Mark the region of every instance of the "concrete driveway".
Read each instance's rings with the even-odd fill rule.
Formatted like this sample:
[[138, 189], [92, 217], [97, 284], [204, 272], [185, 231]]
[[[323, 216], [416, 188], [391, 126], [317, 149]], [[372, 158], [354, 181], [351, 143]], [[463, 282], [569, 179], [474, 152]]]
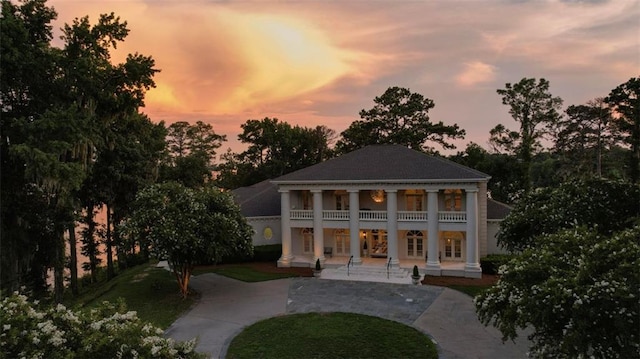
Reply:
[[201, 293], [201, 299], [191, 310], [176, 321], [166, 330], [166, 335], [177, 340], [187, 340], [197, 336], [199, 340], [197, 350], [208, 354], [215, 358], [224, 358], [229, 343], [243, 328], [260, 320], [280, 315], [307, 312], [349, 312], [372, 315], [397, 321], [417, 328], [430, 336], [436, 341], [441, 359], [476, 358], [493, 358], [502, 359], [525, 358], [528, 344], [526, 339], [513, 343], [502, 344], [498, 330], [485, 327], [477, 320], [471, 298], [463, 293], [435, 286], [415, 286], [398, 284], [329, 280], [310, 278], [294, 278], [254, 283], [246, 283], [214, 274], [203, 274], [191, 279], [192, 288]]

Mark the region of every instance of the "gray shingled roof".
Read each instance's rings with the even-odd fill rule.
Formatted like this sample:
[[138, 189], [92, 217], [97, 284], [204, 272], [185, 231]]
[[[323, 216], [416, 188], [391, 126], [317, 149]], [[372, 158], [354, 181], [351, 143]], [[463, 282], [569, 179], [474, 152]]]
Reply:
[[232, 191], [235, 198], [236, 202], [241, 208], [241, 213], [246, 217], [275, 216], [280, 216], [281, 212], [281, 200], [280, 195], [277, 190], [277, 186], [268, 180], [266, 180], [250, 186], [238, 188]]
[[505, 218], [512, 211], [512, 207], [508, 205], [498, 201], [491, 199], [487, 199], [487, 219], [492, 220], [500, 220]]
[[372, 145], [303, 169], [284, 175], [273, 180], [276, 183], [315, 182], [370, 181], [396, 181], [407, 180], [411, 181], [466, 180], [487, 180], [491, 177], [481, 172], [439, 157], [432, 156], [398, 145]]

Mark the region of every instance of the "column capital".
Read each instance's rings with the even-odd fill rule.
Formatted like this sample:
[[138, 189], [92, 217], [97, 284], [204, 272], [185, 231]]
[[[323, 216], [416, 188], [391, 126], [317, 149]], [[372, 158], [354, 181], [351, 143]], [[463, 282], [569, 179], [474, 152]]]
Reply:
[[361, 191], [358, 189], [348, 189], [347, 192], [350, 193], [358, 193]]
[[311, 189], [310, 192], [313, 193], [321, 193], [324, 191], [321, 189]]
[[399, 191], [396, 189], [385, 189], [385, 191], [384, 189], [385, 193], [396, 193]]
[[473, 188], [475, 189], [466, 189], [465, 192], [471, 193], [475, 193], [479, 191], [477, 188]]
[[438, 193], [439, 191], [439, 189], [425, 189], [425, 192], [430, 193]]

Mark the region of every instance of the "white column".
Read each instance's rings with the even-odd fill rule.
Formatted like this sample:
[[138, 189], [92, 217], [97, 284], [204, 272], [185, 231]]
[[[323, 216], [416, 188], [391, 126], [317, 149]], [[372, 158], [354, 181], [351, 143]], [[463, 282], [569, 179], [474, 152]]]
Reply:
[[481, 277], [481, 269], [479, 264], [478, 251], [478, 214], [477, 201], [478, 189], [472, 189], [470, 190], [466, 190], [466, 214], [467, 220], [466, 243], [466, 254], [465, 277], [477, 278]]
[[387, 194], [387, 254], [390, 259], [390, 263], [392, 267], [399, 267], [398, 250], [397, 209], [397, 190], [385, 190]]
[[313, 226], [314, 232], [313, 236], [314, 240], [314, 255], [313, 262], [315, 263], [318, 258], [322, 264], [325, 260], [324, 253], [323, 224], [322, 201], [322, 190], [310, 190], [313, 194]]
[[439, 256], [438, 210], [438, 190], [427, 190], [427, 217], [428, 222], [427, 224], [428, 234], [427, 238], [428, 242], [428, 254], [426, 266], [428, 275], [441, 275], [441, 270]]
[[278, 267], [291, 267], [291, 261], [294, 257], [292, 253], [291, 228], [290, 225], [290, 194], [288, 190], [278, 190], [281, 194], [281, 231], [282, 253], [281, 257], [277, 262]]
[[362, 263], [362, 260], [360, 256], [360, 240], [359, 236], [360, 232], [359, 223], [359, 190], [349, 190], [349, 220], [350, 242], [350, 252], [353, 257], [353, 261], [352, 263], [357, 265]]

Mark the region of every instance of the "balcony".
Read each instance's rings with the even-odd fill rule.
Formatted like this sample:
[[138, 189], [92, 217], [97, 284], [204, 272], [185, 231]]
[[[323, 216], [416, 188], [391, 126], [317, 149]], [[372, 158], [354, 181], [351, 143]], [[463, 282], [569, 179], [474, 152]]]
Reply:
[[[426, 222], [428, 218], [427, 212], [423, 211], [397, 211], [397, 222]], [[442, 211], [438, 213], [438, 221], [441, 223], [466, 223], [466, 212], [452, 211]], [[359, 211], [359, 221], [387, 221], [387, 211], [367, 211]], [[350, 217], [349, 211], [339, 210], [323, 210], [323, 220], [338, 221], [349, 221]], [[313, 210], [291, 210], [290, 217], [293, 220], [313, 220]]]

